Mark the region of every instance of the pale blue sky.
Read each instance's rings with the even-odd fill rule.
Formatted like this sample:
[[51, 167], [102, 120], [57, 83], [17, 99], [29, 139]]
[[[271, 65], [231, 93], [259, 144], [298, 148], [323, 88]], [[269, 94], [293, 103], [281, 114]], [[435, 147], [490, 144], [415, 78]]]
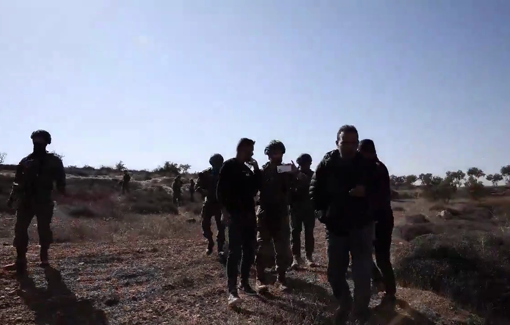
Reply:
[[256, 140], [256, 158], [264, 163], [263, 147], [273, 138], [283, 140], [287, 148], [286, 160], [295, 159], [301, 152], [309, 152], [316, 162], [334, 146], [336, 132], [342, 124], [356, 124], [362, 138], [374, 138], [381, 158], [394, 174], [429, 172], [437, 173], [474, 166], [493, 172], [510, 162], [508, 142], [510, 136], [510, 0], [496, 0], [327, 0], [245, 0], [158, 0], [79, 0], [16, 1], [0, 0], [0, 151], [8, 153], [8, 162], [14, 163], [31, 151], [30, 132], [42, 127], [52, 133], [55, 142], [48, 148], [64, 154], [65, 165], [111, 165], [122, 159], [129, 168], [153, 168], [167, 160], [191, 164], [193, 170], [205, 168], [212, 153], [220, 152], [227, 158], [233, 156], [238, 138], [245, 136]]

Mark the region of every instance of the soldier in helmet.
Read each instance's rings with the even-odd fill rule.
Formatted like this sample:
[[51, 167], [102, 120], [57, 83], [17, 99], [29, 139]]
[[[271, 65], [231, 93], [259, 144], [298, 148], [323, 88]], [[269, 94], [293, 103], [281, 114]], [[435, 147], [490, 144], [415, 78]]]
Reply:
[[297, 169], [292, 163], [291, 168], [291, 172], [281, 172], [278, 167], [282, 165], [283, 156], [286, 150], [284, 145], [281, 141], [273, 140], [264, 150], [270, 161], [263, 165], [259, 174], [259, 187], [260, 193], [257, 214], [258, 235], [257, 240], [259, 246], [256, 258], [257, 286], [260, 293], [267, 290], [267, 281], [265, 270], [271, 263], [270, 259], [273, 259], [273, 251], [275, 252], [277, 280], [283, 290], [287, 288], [286, 277], [286, 272], [289, 265], [290, 256], [290, 238], [288, 206], [292, 187], [296, 177]]
[[211, 255], [213, 250], [214, 245], [213, 234], [211, 230], [211, 219], [214, 217], [217, 229], [217, 234], [216, 239], [218, 247], [218, 255], [223, 259], [223, 254], [225, 239], [225, 227], [221, 221], [221, 213], [222, 208], [219, 202], [216, 194], [219, 177], [219, 173], [224, 161], [223, 155], [216, 153], [209, 160], [211, 167], [199, 173], [197, 184], [197, 191], [205, 197], [201, 213], [203, 235], [208, 241], [208, 246], [206, 252], [207, 255]]
[[129, 185], [131, 180], [131, 176], [126, 168], [123, 172], [122, 187], [122, 194], [126, 194], [125, 193], [130, 191], [129, 189]]
[[313, 172], [310, 168], [312, 162], [312, 158], [309, 154], [303, 153], [296, 159], [299, 166], [299, 173], [300, 177], [292, 193], [291, 200], [291, 217], [292, 239], [292, 251], [293, 257], [292, 268], [297, 268], [302, 263], [301, 254], [301, 233], [304, 225], [305, 241], [305, 246], [306, 258], [308, 266], [314, 266], [313, 256], [314, 246], [314, 237], [315, 215], [309, 196], [309, 188], [311, 179]]
[[178, 206], [180, 205], [182, 198], [182, 187], [183, 183], [182, 182], [181, 175], [177, 175], [175, 178], [173, 184], [172, 182], [173, 198], [173, 203], [177, 205]]
[[15, 234], [13, 245], [16, 249], [17, 255], [15, 263], [5, 266], [5, 270], [15, 270], [19, 273], [23, 273], [26, 269], [27, 263], [26, 255], [28, 244], [28, 228], [34, 216], [37, 218], [38, 231], [40, 244], [40, 259], [42, 268], [48, 266], [48, 250], [53, 240], [53, 236], [50, 226], [52, 219], [54, 207], [54, 202], [52, 197], [53, 183], [56, 183], [56, 187], [60, 194], [65, 195], [66, 177], [62, 161], [59, 157], [46, 151], [47, 145], [51, 144], [51, 136], [47, 131], [37, 130], [32, 133], [31, 137], [33, 144], [33, 152], [21, 160], [17, 166], [15, 177], [10, 195], [7, 204], [9, 208], [16, 207], [16, 215]]
[[196, 184], [194, 179], [191, 179], [190, 181], [189, 190], [190, 198], [190, 202], [194, 202], [194, 196], [196, 189]]

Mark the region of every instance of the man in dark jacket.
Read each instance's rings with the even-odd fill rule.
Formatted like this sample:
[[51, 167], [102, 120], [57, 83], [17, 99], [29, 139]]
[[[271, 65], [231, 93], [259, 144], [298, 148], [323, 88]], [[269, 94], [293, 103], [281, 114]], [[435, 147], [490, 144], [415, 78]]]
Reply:
[[[328, 280], [332, 288], [334, 296], [338, 299], [340, 306], [335, 316], [336, 322], [341, 322], [348, 318], [349, 314], [358, 321], [364, 322], [368, 317], [371, 292], [372, 258], [372, 252], [374, 232], [374, 224], [370, 210], [374, 194], [375, 172], [375, 165], [366, 160], [357, 152], [358, 144], [358, 133], [355, 127], [351, 125], [343, 125], [337, 133], [337, 149], [327, 153], [317, 167], [311, 181], [310, 190], [310, 198], [320, 222], [326, 225], [328, 244]], [[353, 301], [346, 279], [346, 274], [349, 263], [349, 252], [353, 259], [352, 274], [355, 288]]]
[[40, 248], [40, 259], [42, 268], [48, 266], [48, 249], [53, 241], [53, 237], [50, 225], [52, 220], [54, 206], [54, 202], [52, 197], [53, 183], [56, 183], [56, 189], [65, 196], [66, 177], [62, 161], [59, 157], [46, 151], [46, 146], [51, 144], [51, 136], [47, 131], [39, 130], [32, 133], [31, 138], [33, 142], [33, 152], [21, 160], [17, 167], [12, 189], [7, 205], [11, 208], [15, 204], [17, 211], [16, 215], [15, 234], [13, 244], [17, 252], [16, 262], [3, 268], [7, 270], [15, 270], [19, 273], [23, 273], [26, 269], [27, 264], [26, 255], [29, 240], [27, 232], [34, 215], [37, 219]]
[[374, 162], [377, 166], [378, 176], [378, 183], [377, 200], [373, 210], [375, 221], [375, 237], [374, 246], [377, 265], [373, 264], [373, 278], [376, 285], [380, 283], [384, 285], [386, 293], [382, 301], [382, 304], [390, 306], [395, 304], [396, 300], [396, 283], [393, 269], [390, 258], [390, 252], [394, 223], [394, 219], [391, 204], [391, 199], [390, 178], [388, 170], [384, 164], [378, 159], [374, 142], [368, 138], [360, 142], [359, 149], [360, 153], [367, 159]]
[[209, 162], [211, 167], [199, 173], [197, 185], [197, 190], [205, 196], [205, 198], [201, 212], [203, 236], [208, 240], [208, 246], [206, 252], [207, 255], [211, 255], [214, 247], [213, 234], [211, 230], [211, 220], [214, 216], [217, 230], [217, 235], [218, 255], [223, 261], [223, 255], [225, 239], [225, 227], [221, 220], [221, 206], [217, 198], [217, 188], [220, 170], [224, 161], [222, 154], [215, 154], [210, 157]]
[[127, 169], [126, 168], [123, 172], [122, 187], [122, 194], [125, 194], [127, 191], [129, 194], [130, 189], [129, 188], [131, 179], [131, 175], [129, 173]]
[[[237, 282], [239, 262], [242, 258], [240, 270], [241, 274], [241, 282], [240, 289], [247, 295], [257, 295], [249, 283], [250, 270], [254, 261], [256, 245], [257, 225], [255, 210], [255, 196], [258, 191], [258, 179], [260, 172], [257, 162], [253, 159], [254, 141], [243, 137], [238, 144], [236, 157], [225, 161], [220, 171], [217, 189], [217, 196], [222, 208], [223, 221], [229, 228], [228, 236], [229, 242], [229, 251], [227, 260], [228, 302], [229, 306], [235, 306], [239, 301]], [[253, 171], [247, 166], [248, 162], [255, 170]]]

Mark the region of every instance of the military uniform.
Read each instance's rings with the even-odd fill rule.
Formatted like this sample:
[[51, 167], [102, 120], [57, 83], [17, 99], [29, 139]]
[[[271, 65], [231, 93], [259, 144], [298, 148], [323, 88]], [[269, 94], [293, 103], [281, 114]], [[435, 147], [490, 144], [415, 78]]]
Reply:
[[311, 203], [308, 192], [311, 179], [313, 175], [313, 171], [310, 170], [306, 171], [299, 170], [301, 177], [297, 182], [291, 198], [291, 216], [292, 238], [292, 253], [296, 259], [301, 257], [301, 234], [304, 225], [305, 239], [305, 250], [307, 258], [311, 261], [314, 250], [314, 235], [315, 217], [314, 210]]
[[211, 219], [214, 217], [217, 229], [218, 230], [216, 238], [219, 253], [223, 252], [225, 240], [225, 227], [221, 220], [221, 205], [218, 200], [216, 194], [219, 177], [219, 171], [214, 171], [213, 168], [209, 168], [199, 173], [197, 184], [197, 190], [205, 195], [205, 199], [203, 205], [201, 213], [203, 235], [209, 242], [207, 251], [208, 255], [212, 253], [212, 247], [214, 246], [213, 235], [211, 228]]
[[284, 283], [286, 270], [290, 265], [290, 243], [289, 212], [288, 208], [290, 191], [293, 183], [294, 175], [289, 173], [278, 173], [276, 166], [267, 163], [260, 169], [260, 190], [259, 205], [257, 211], [257, 226], [258, 234], [257, 238], [258, 248], [256, 259], [257, 278], [262, 285], [266, 284], [265, 273], [265, 268], [271, 266], [274, 252], [276, 261], [276, 270], [280, 281]]
[[[26, 268], [26, 254], [29, 240], [28, 233], [28, 229], [34, 216], [37, 218], [38, 233], [41, 250], [41, 263], [45, 266], [48, 262], [48, 250], [51, 243], [53, 243], [53, 236], [50, 225], [52, 220], [54, 206], [54, 202], [52, 198], [53, 184], [55, 181], [58, 192], [65, 194], [66, 177], [62, 161], [60, 158], [53, 154], [46, 152], [45, 145], [42, 151], [35, 152], [22, 159], [17, 166], [13, 186], [8, 202], [9, 206], [16, 205], [16, 216], [15, 233], [13, 244], [17, 252], [17, 259], [15, 264], [7, 266], [6, 268], [15, 267], [19, 270]], [[51, 136], [45, 131], [40, 130], [33, 133], [31, 138], [44, 136], [48, 144], [51, 143]]]
[[131, 177], [127, 171], [124, 174], [122, 182], [122, 192], [123, 194], [127, 192], [129, 192], [129, 187], [131, 179]]
[[176, 177], [172, 185], [173, 195], [173, 203], [179, 205], [182, 200], [182, 183], [181, 179]]
[[194, 202], [195, 184], [195, 181], [192, 179], [190, 182], [189, 188], [190, 200], [192, 202]]

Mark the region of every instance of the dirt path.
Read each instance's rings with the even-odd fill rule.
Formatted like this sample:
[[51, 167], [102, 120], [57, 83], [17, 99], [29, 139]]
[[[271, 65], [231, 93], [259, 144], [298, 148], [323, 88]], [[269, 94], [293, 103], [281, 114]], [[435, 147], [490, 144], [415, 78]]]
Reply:
[[[328, 324], [335, 306], [327, 281], [324, 231], [320, 226], [317, 230], [317, 255], [320, 266], [311, 270], [293, 271], [289, 273], [289, 283], [293, 292], [283, 293], [273, 289], [270, 295], [263, 297], [246, 297], [239, 311], [228, 310], [226, 306], [226, 281], [224, 269], [213, 257], [204, 257], [205, 243], [201, 236], [198, 224], [190, 224], [188, 233], [184, 233], [178, 238], [164, 240], [97, 244], [93, 243], [55, 244], [51, 251], [54, 268], [45, 272], [37, 266], [38, 252], [36, 246], [32, 245], [29, 252], [30, 272], [27, 278], [19, 280], [10, 273], [0, 273], [0, 324], [209, 324]], [[376, 314], [372, 324], [465, 324], [470, 315], [449, 301], [431, 293], [399, 288], [400, 306], [394, 314]], [[0, 264], [11, 262], [12, 248], [6, 245], [8, 240], [0, 250]], [[371, 305], [376, 306], [379, 301], [379, 296], [374, 295]]]

